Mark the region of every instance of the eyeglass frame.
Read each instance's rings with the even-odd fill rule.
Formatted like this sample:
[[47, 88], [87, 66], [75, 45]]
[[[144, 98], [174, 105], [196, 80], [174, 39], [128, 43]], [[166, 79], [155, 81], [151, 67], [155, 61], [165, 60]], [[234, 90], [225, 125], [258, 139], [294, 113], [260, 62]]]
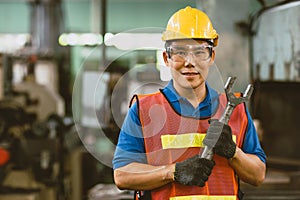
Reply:
[[[212, 57], [213, 47], [214, 46], [207, 44], [209, 45], [200, 44], [202, 45], [185, 45], [188, 46], [195, 46], [207, 48], [209, 49], [209, 55], [207, 59], [200, 60], [203, 61], [207, 60]], [[170, 46], [172, 45], [167, 45], [165, 46], [166, 50], [166, 51], [168, 58], [172, 60], [171, 55], [172, 48], [175, 48]], [[184, 50], [187, 54], [181, 57], [183, 57], [186, 61], [188, 53], [192, 52], [193, 56], [195, 56], [195, 53], [194, 55], [193, 50], [191, 51], [192, 50], [188, 51]]]

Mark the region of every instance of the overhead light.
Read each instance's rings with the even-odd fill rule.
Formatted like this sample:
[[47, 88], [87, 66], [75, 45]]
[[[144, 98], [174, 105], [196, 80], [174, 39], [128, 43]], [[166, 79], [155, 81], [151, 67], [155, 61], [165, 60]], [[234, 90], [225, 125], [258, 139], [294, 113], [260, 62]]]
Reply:
[[[117, 33], [119, 34], [106, 33], [104, 37], [104, 42], [106, 46], [114, 46], [119, 49], [122, 50], [148, 49], [155, 49], [155, 50], [163, 48], [164, 44], [161, 40], [161, 33]], [[101, 45], [103, 42], [103, 38], [101, 34], [89, 33], [62, 33], [59, 38], [58, 41], [61, 46], [90, 46]]]
[[101, 34], [89, 33], [64, 33], [62, 34], [61, 34], [58, 40], [59, 44], [62, 46], [90, 46], [101, 45], [103, 41], [102, 36]]
[[109, 33], [105, 34], [104, 41], [105, 45], [110, 46], [114, 46], [119, 49], [121, 50], [150, 49], [155, 49], [155, 50], [159, 49], [163, 49], [164, 44], [161, 39], [161, 33], [120, 33], [116, 34]]
[[67, 34], [63, 33], [64, 34], [61, 34], [58, 40], [59, 44], [62, 46], [67, 46], [68, 44], [67, 38]]
[[0, 34], [0, 52], [10, 53], [18, 50], [23, 48], [30, 40], [30, 34], [25, 33], [23, 34]]
[[82, 45], [97, 45], [102, 44], [102, 42], [103, 40], [101, 35], [99, 34], [88, 33], [84, 34], [81, 34], [79, 37], [79, 41], [80, 41]]

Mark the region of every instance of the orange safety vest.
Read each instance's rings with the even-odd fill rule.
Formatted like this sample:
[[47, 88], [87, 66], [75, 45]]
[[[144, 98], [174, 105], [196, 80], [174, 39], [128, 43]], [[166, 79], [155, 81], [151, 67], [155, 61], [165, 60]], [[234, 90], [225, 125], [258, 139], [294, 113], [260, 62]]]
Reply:
[[[182, 116], [174, 110], [168, 101], [160, 91], [153, 94], [136, 96], [138, 105], [140, 122], [141, 122], [148, 164], [157, 166], [180, 162], [200, 153], [203, 146], [202, 142], [209, 126], [208, 119], [197, 119], [190, 117], [186, 117]], [[211, 200], [234, 200], [238, 199], [238, 180], [233, 169], [229, 165], [227, 159], [214, 154], [213, 158], [216, 164], [204, 187], [192, 186], [186, 186], [176, 182], [173, 182], [151, 191], [152, 200], [196, 200], [200, 199]], [[242, 147], [244, 137], [247, 127], [248, 120], [244, 104], [240, 104], [234, 110], [229, 121], [229, 124], [232, 130], [234, 140], [238, 147]], [[211, 118], [219, 119], [223, 113], [227, 104], [227, 100], [225, 94], [219, 95], [219, 105], [217, 110]]]

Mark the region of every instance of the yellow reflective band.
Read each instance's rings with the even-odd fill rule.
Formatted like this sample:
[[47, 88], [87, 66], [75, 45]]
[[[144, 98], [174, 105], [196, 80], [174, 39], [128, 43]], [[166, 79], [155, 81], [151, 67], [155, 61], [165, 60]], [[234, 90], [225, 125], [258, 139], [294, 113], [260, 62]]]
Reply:
[[162, 145], [163, 149], [178, 148], [198, 147], [203, 147], [203, 139], [204, 139], [206, 134], [200, 133], [185, 133], [187, 134], [171, 135], [162, 135], [161, 138]]
[[172, 197], [168, 199], [171, 200], [236, 200], [236, 196], [232, 195], [228, 195], [224, 196], [220, 195], [221, 196], [217, 195], [213, 196], [207, 195], [195, 195], [193, 196], [184, 196]]
[[236, 135], [232, 135], [232, 140], [233, 138], [234, 143], [236, 143]]
[[[186, 134], [170, 135], [162, 135], [161, 138], [162, 147], [163, 149], [180, 148], [199, 147], [204, 147], [203, 141], [205, 137], [206, 134], [202, 133], [184, 133]], [[233, 135], [233, 141], [236, 142], [236, 137], [237, 136]]]

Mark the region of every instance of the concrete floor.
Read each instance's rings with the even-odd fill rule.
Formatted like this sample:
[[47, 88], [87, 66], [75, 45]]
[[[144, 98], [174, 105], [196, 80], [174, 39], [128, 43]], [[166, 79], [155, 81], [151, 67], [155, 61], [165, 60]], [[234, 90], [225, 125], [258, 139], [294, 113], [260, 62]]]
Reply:
[[252, 186], [248, 184], [242, 182], [241, 185], [242, 190], [245, 194], [244, 199], [242, 200], [300, 200], [300, 171], [287, 171], [267, 168], [267, 172], [266, 177], [264, 182], [261, 186], [257, 187]]

